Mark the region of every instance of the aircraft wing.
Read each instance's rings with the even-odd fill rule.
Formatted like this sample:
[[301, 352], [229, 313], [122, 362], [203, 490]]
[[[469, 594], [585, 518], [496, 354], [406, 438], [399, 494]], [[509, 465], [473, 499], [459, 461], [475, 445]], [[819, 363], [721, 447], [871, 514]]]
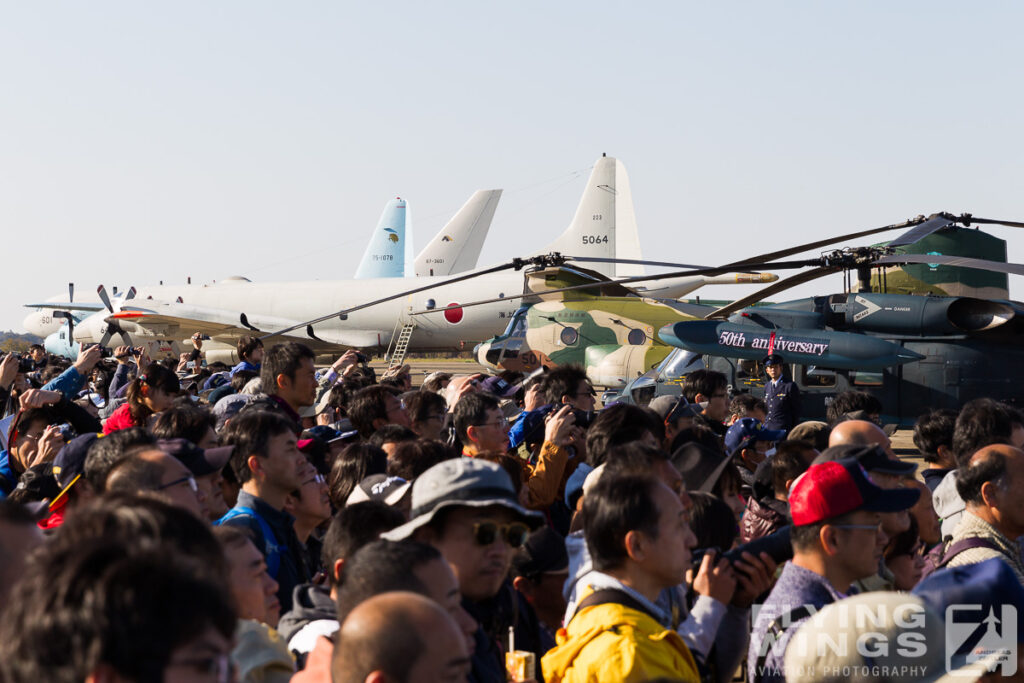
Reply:
[[[260, 336], [277, 330], [296, 326], [300, 321], [273, 316], [257, 315], [251, 316], [235, 311], [176, 303], [161, 303], [148, 308], [136, 306], [122, 306], [121, 311], [111, 316], [122, 322], [130, 323], [149, 330], [158, 336], [173, 338], [185, 338], [196, 332], [207, 335], [218, 341], [233, 343], [240, 337], [246, 335]], [[336, 350], [340, 347], [370, 347], [387, 343], [391, 333], [371, 330], [310, 331], [308, 327], [285, 334], [280, 337], [301, 341], [315, 350]], [[268, 343], [276, 343], [272, 338]]]
[[23, 304], [24, 307], [33, 308], [41, 308], [59, 310], [72, 310], [96, 312], [105, 310], [105, 306], [101, 303], [73, 302], [44, 302], [42, 303], [35, 303]]

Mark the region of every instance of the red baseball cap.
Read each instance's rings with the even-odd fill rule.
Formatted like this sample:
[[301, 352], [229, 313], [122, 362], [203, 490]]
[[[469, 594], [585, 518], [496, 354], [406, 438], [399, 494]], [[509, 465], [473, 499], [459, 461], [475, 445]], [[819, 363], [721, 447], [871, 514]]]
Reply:
[[846, 458], [840, 460], [813, 465], [794, 482], [789, 497], [790, 510], [794, 526], [813, 524], [860, 509], [878, 512], [894, 512], [909, 509], [918, 501], [921, 492], [916, 489], [884, 489], [874, 484], [856, 458]]

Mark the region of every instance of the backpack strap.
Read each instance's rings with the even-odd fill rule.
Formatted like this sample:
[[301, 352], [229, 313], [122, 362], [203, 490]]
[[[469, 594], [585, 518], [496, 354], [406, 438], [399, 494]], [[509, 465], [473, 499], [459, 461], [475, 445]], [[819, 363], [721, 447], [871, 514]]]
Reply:
[[941, 560], [937, 564], [935, 569], [940, 569], [944, 567], [959, 554], [965, 551], [976, 548], [985, 548], [994, 550], [1002, 554], [1006, 554], [995, 543], [987, 539], [980, 537], [968, 537], [952, 543], [945, 550]]
[[768, 655], [775, 644], [779, 641], [786, 630], [796, 622], [812, 616], [812, 609], [807, 605], [801, 605], [780, 615], [769, 623], [764, 638], [761, 643], [761, 651], [756, 659], [755, 669], [751, 675], [751, 680], [759, 681], [765, 668]]
[[236, 506], [230, 510], [214, 524], [219, 526], [232, 519], [243, 516], [248, 516], [256, 521], [264, 538], [264, 546], [263, 551], [269, 575], [276, 580], [279, 572], [281, 559], [280, 554], [280, 547], [274, 534], [268, 522], [253, 509], [245, 506]]
[[574, 616], [579, 614], [583, 609], [597, 605], [613, 603], [618, 604], [643, 613], [660, 622], [659, 618], [638, 600], [622, 590], [612, 588], [596, 590], [577, 604]]

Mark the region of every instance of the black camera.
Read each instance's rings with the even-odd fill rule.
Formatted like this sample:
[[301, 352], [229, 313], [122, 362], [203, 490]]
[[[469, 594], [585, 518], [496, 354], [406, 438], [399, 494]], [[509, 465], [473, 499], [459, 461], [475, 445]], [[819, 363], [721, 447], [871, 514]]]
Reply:
[[[743, 559], [743, 553], [748, 552], [758, 558], [762, 552], [767, 553], [776, 564], [781, 564], [792, 558], [793, 552], [791, 541], [791, 526], [787, 525], [768, 535], [738, 546], [721, 555], [733, 564]], [[711, 550], [719, 551], [719, 548], [707, 548], [694, 551], [692, 562], [695, 572], [698, 570], [705, 554]]]
[[597, 417], [597, 411], [589, 410], [591, 411], [586, 411], [574, 408], [572, 412], [575, 418], [574, 424], [584, 429], [588, 429]]
[[357, 351], [356, 356], [357, 362], [364, 364], [370, 362], [370, 357], [362, 353]]
[[19, 365], [18, 372], [23, 373], [29, 373], [34, 371], [35, 367], [34, 361], [30, 357], [24, 356], [19, 359]]

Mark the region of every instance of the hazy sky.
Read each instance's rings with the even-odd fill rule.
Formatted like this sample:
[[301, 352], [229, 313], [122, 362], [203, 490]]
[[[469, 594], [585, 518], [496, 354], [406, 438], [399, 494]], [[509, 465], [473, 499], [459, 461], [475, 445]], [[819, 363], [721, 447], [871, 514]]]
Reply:
[[[0, 329], [21, 329], [23, 302], [60, 294], [73, 279], [79, 290], [186, 280], [205, 281], [240, 274], [258, 280], [350, 278], [387, 199], [398, 195], [408, 200], [420, 247], [477, 188], [505, 188], [480, 264], [497, 262], [541, 247], [570, 222], [591, 165], [603, 151], [624, 161], [629, 173], [645, 256], [712, 265], [824, 236], [877, 226], [940, 210], [1023, 220], [1021, 4], [1006, 2], [461, 2], [417, 3], [246, 2], [7, 2], [0, 4], [0, 222], [8, 245], [0, 301]], [[1024, 237], [1005, 228], [992, 231], [1009, 241], [1010, 260], [1024, 261]], [[704, 296], [738, 296], [749, 288], [718, 288]], [[826, 283], [793, 291], [802, 296], [839, 287]]]

